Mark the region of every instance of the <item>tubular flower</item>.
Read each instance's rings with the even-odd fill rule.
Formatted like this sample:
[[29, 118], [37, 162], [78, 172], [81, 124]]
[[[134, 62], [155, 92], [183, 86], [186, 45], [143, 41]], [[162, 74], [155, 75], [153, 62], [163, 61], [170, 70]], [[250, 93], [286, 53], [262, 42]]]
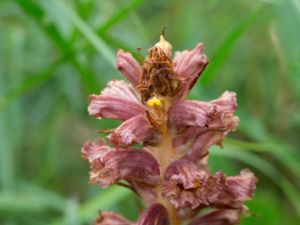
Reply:
[[[179, 225], [187, 222], [191, 225], [231, 225], [239, 223], [241, 213], [247, 212], [247, 207], [243, 204], [253, 196], [257, 180], [253, 173], [247, 169], [242, 170], [238, 176], [226, 176], [221, 170], [215, 174], [210, 173], [208, 165], [209, 148], [214, 145], [221, 145], [224, 138], [230, 131], [234, 131], [239, 123], [239, 118], [233, 114], [237, 109], [236, 93], [226, 91], [217, 99], [207, 102], [185, 99], [189, 92], [209, 62], [203, 51], [203, 43], [198, 44], [194, 49], [176, 53], [172, 61], [172, 46], [161, 36], [160, 41], [149, 49], [147, 57], [139, 64], [130, 53], [118, 50], [116, 67], [130, 83], [114, 80], [109, 82], [106, 88], [98, 95], [90, 95], [88, 110], [90, 115], [99, 119], [105, 118], [123, 121], [120, 126], [113, 130], [104, 130], [110, 132], [109, 136], [105, 139], [86, 142], [82, 148], [82, 157], [90, 162], [90, 182], [104, 188], [114, 184], [122, 185], [131, 189], [143, 200], [146, 208], [135, 223], [128, 220], [113, 212], [102, 212], [94, 224], [99, 225]], [[203, 210], [208, 213], [201, 212], [201, 216], [197, 217], [198, 213]]]

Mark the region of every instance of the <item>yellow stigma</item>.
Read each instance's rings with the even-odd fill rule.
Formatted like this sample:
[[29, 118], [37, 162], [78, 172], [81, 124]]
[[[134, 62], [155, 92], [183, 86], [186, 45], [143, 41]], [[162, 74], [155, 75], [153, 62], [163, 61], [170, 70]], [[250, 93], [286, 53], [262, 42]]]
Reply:
[[155, 97], [150, 98], [147, 102], [147, 104], [151, 107], [157, 106], [161, 106], [162, 102], [161, 100], [154, 96]]
[[194, 188], [200, 188], [202, 186], [200, 182], [201, 181], [196, 181], [194, 184]]

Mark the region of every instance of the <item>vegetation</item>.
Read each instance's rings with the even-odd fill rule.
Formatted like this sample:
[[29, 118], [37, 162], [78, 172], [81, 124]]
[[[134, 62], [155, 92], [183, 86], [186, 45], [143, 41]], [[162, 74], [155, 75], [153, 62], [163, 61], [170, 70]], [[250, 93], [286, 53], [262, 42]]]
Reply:
[[288, 225], [298, 225], [300, 218], [300, 140], [300, 47], [299, 43], [300, 29], [300, 2], [296, 0], [216, 1], [144, 0], [63, 0], [1, 0], [0, 5], [0, 224], [11, 225], [35, 224], [70, 225], [89, 224], [96, 216], [100, 209], [117, 211], [133, 221], [137, 216], [140, 209], [129, 190], [115, 186], [103, 191], [97, 186], [88, 185], [88, 164], [80, 157], [80, 149], [85, 140], [100, 136], [95, 130], [116, 126], [116, 121], [97, 121], [87, 115], [87, 99], [89, 94], [99, 92], [109, 80], [122, 78], [114, 68], [115, 58], [118, 47], [137, 53], [137, 47], [143, 48], [142, 54], [157, 41], [163, 28], [167, 24], [166, 37], [177, 50], [192, 48], [199, 42], [203, 42], [211, 62], [192, 92], [192, 98], [207, 100], [216, 98], [225, 90], [237, 91], [239, 104], [237, 115], [242, 119], [237, 131], [229, 135], [224, 144], [225, 152], [216, 147], [211, 151], [211, 163], [216, 171], [223, 167], [228, 176], [248, 166], [260, 179], [254, 199], [248, 203], [252, 216], [243, 220], [241, 224]]

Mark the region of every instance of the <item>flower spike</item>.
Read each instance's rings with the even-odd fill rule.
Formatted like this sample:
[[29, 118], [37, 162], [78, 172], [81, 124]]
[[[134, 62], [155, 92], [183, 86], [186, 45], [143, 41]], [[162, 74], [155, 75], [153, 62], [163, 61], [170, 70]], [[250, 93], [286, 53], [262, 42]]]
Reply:
[[103, 118], [121, 120], [121, 124], [116, 129], [101, 129], [111, 133], [104, 139], [86, 142], [82, 148], [82, 156], [90, 163], [90, 183], [98, 184], [102, 189], [115, 184], [131, 189], [144, 202], [145, 208], [135, 223], [113, 212], [101, 212], [94, 225], [180, 225], [184, 224], [195, 225], [233, 225], [239, 223], [241, 214], [246, 213], [248, 209], [244, 203], [252, 198], [256, 189], [257, 178], [249, 169], [245, 169], [235, 176], [227, 176], [221, 171], [212, 174], [208, 166], [209, 148], [214, 145], [220, 145], [228, 133], [235, 131], [239, 123], [239, 119], [235, 114], [237, 107], [237, 98], [234, 92], [226, 91], [218, 98], [208, 102], [185, 99], [189, 92], [208, 64], [208, 60], [204, 52], [204, 46], [201, 42], [193, 49], [175, 53], [174, 59], [172, 59], [172, 45], [165, 40], [163, 33], [158, 42], [148, 50], [148, 55], [138, 63], [130, 53], [118, 50], [116, 67], [131, 84], [121, 81], [114, 80], [109, 82], [106, 88], [98, 95], [90, 95], [88, 110], [90, 115], [99, 119]]

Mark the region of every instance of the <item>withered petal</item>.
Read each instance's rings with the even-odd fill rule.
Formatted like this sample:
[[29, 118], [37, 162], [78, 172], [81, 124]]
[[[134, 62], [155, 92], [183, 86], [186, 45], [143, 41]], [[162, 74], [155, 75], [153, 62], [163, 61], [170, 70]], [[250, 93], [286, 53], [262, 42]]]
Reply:
[[90, 162], [90, 163], [102, 157], [103, 155], [104, 154], [111, 150], [111, 148], [110, 147], [106, 145], [106, 143], [104, 139], [97, 139], [99, 140], [89, 141], [85, 142], [82, 148], [81, 149], [82, 157]]
[[139, 218], [135, 225], [170, 225], [168, 215], [166, 208], [162, 205], [158, 203], [151, 205]]
[[227, 177], [221, 172], [216, 173], [213, 177], [209, 172], [203, 169], [198, 169], [191, 161], [182, 159], [172, 163], [166, 171], [163, 192], [163, 196], [167, 199], [177, 208], [189, 208], [193, 210], [202, 207], [219, 207], [233, 209], [242, 209], [244, 206], [244, 201], [251, 199], [254, 192], [257, 180], [254, 175], [250, 170], [244, 170], [237, 176]]
[[101, 118], [107, 118], [114, 119], [125, 120], [142, 113], [145, 111], [142, 104], [138, 100], [128, 85], [123, 81], [114, 80], [109, 82], [106, 88], [102, 91], [100, 95], [91, 95], [89, 99], [89, 105], [88, 110], [90, 115], [100, 119]]
[[85, 144], [82, 149], [83, 154], [84, 158], [89, 161], [91, 170], [90, 175], [90, 182], [95, 183], [99, 185], [103, 188], [115, 183], [120, 179], [126, 179], [130, 184], [131, 180], [133, 182], [140, 183], [145, 185], [154, 186], [159, 182], [159, 176], [160, 172], [158, 163], [151, 154], [143, 150], [139, 149], [130, 149], [112, 148], [99, 141], [90, 141]]
[[197, 166], [191, 161], [186, 159], [180, 159], [170, 164], [167, 168], [164, 176], [164, 180], [162, 196], [169, 200], [171, 204], [173, 204], [175, 208], [189, 208], [189, 207], [193, 209], [197, 208], [200, 204], [199, 199], [195, 195], [194, 191], [202, 187], [203, 184], [207, 179], [210, 176], [208, 172], [204, 170], [198, 170]]
[[232, 196], [235, 202], [236, 201], [242, 202], [250, 199], [254, 193], [254, 191], [256, 187], [256, 183], [258, 182], [258, 178], [256, 178], [254, 174], [248, 169], [243, 169], [238, 176], [230, 176], [226, 178], [226, 187], [228, 191]]
[[169, 110], [168, 115], [169, 121], [172, 126], [179, 127], [186, 126], [203, 127], [207, 125], [210, 120], [210, 116], [214, 111], [215, 110], [213, 105], [208, 103], [192, 100], [181, 100], [172, 105], [170, 109]]
[[97, 225], [133, 225], [133, 223], [132, 223], [120, 215], [116, 213], [112, 212], [100, 212], [99, 215], [98, 219], [92, 224]]
[[225, 91], [219, 98], [211, 101], [209, 101], [213, 104], [220, 106], [222, 109], [223, 110], [227, 112], [235, 112], [237, 108], [237, 103], [236, 94], [235, 92]]
[[239, 118], [233, 115], [237, 107], [236, 98], [236, 93], [227, 91], [219, 97], [219, 98], [208, 103], [206, 103], [188, 100], [183, 100], [179, 101], [172, 106], [169, 111], [169, 115], [170, 119], [169, 123], [171, 127], [180, 130], [179, 128], [183, 126], [187, 127], [186, 131], [179, 133], [174, 139], [173, 146], [182, 154], [187, 154], [190, 160], [197, 161], [208, 154], [208, 150], [211, 146], [216, 144], [221, 145], [222, 142], [227, 133], [235, 130], [239, 122]]
[[115, 145], [118, 146], [126, 147], [135, 144], [150, 140], [155, 137], [155, 129], [152, 128], [147, 119], [145, 115], [139, 115], [127, 120], [120, 125], [110, 136], [110, 142]]
[[116, 67], [128, 81], [130, 81], [133, 86], [135, 87], [138, 85], [140, 76], [141, 70], [139, 63], [134, 59], [131, 53], [125, 52], [121, 49], [119, 49], [117, 54], [117, 58]]
[[183, 89], [181, 95], [185, 96], [188, 92], [194, 85], [204, 69], [208, 63], [208, 60], [206, 56], [203, 51], [204, 45], [200, 43], [193, 49], [188, 51], [178, 52], [175, 53], [175, 57], [173, 62], [175, 71], [178, 75], [183, 81]]
[[165, 181], [166, 181], [182, 185], [184, 189], [188, 189], [198, 187], [198, 186], [203, 178], [204, 173], [199, 172], [195, 164], [189, 160], [185, 159], [180, 159], [176, 161], [175, 161], [168, 166], [165, 172], [164, 177]]
[[220, 209], [214, 211], [195, 219], [194, 221], [189, 224], [190, 225], [232, 225], [239, 224], [240, 220], [240, 211], [238, 210], [224, 209]]
[[232, 92], [226, 91], [217, 99], [211, 101], [210, 103], [215, 106], [216, 111], [215, 112], [212, 116], [212, 120], [210, 124], [208, 125], [210, 129], [214, 130], [233, 131], [237, 127], [239, 123], [239, 119], [238, 117], [233, 115], [237, 108], [237, 106], [236, 93]]

